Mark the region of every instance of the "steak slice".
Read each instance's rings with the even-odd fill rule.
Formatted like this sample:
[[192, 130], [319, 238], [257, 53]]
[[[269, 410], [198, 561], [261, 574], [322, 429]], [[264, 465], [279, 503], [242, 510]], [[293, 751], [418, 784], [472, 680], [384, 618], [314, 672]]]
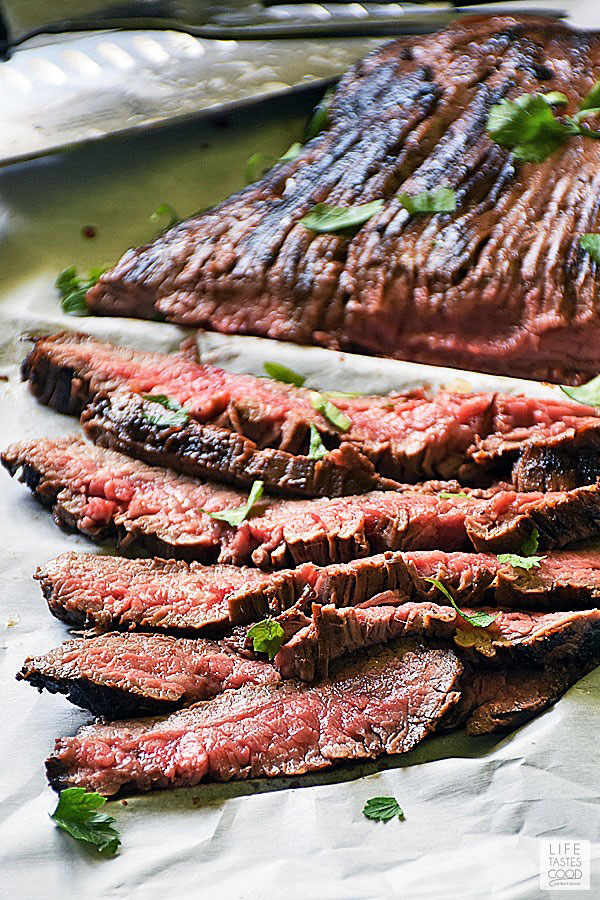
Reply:
[[[472, 625], [451, 608], [431, 603], [402, 602], [399, 606], [370, 606], [366, 609], [313, 605], [311, 623], [298, 630], [294, 636], [282, 646], [275, 658], [275, 664], [284, 678], [295, 677], [308, 681], [326, 677], [332, 661], [372, 646], [382, 644], [413, 634], [455, 645], [465, 655], [472, 659], [493, 660], [510, 671], [514, 663], [548, 666], [560, 659], [574, 659], [584, 669], [600, 663], [600, 610], [546, 613], [488, 609], [497, 618], [485, 628]], [[463, 608], [465, 615], [473, 615], [474, 609]]]
[[[81, 334], [61, 333], [37, 339], [22, 368], [35, 396], [62, 412], [83, 413], [84, 428], [91, 439], [154, 464], [167, 465], [186, 474], [245, 485], [258, 477], [272, 490], [309, 496], [335, 496], [380, 487], [393, 487], [385, 478], [413, 482], [423, 479], [460, 477], [464, 483], [482, 484], [494, 477], [508, 477], [532, 439], [543, 450], [545, 434], [551, 445], [561, 428], [567, 458], [551, 478], [553, 489], [570, 488], [595, 480], [593, 465], [579, 465], [578, 458], [584, 452], [592, 463], [597, 457], [600, 420], [595, 409], [563, 400], [492, 394], [459, 394], [446, 391], [432, 396], [421, 390], [381, 397], [336, 397], [335, 402], [351, 423], [344, 436], [312, 405], [310, 391], [247, 375], [239, 375], [199, 363], [189, 343], [177, 354], [148, 353], [101, 342]], [[156, 411], [143, 396], [154, 393], [166, 395], [185, 406], [189, 422], [178, 426], [158, 427], [148, 420]], [[527, 472], [520, 467], [518, 477], [521, 490], [543, 489], [551, 484], [542, 460], [540, 471], [529, 461]], [[317, 427], [329, 452], [323, 460], [308, 458], [311, 424]], [[496, 446], [505, 434], [512, 451], [499, 453]]]
[[250, 563], [263, 568], [285, 568], [309, 561], [322, 565], [362, 557], [390, 549], [488, 549], [495, 552], [516, 551], [536, 527], [544, 550], [574, 541], [597, 535], [600, 529], [600, 490], [594, 485], [567, 492], [525, 493], [499, 491], [488, 498], [443, 496], [418, 490], [373, 492], [349, 498], [302, 500], [273, 500], [236, 528], [214, 518], [208, 513], [241, 506], [247, 498], [235, 490], [195, 480], [127, 458], [111, 450], [89, 445], [77, 437], [28, 441], [12, 445], [2, 453], [3, 464], [14, 475], [17, 471], [41, 501], [53, 508], [55, 520], [98, 541], [113, 537], [121, 548], [141, 548], [160, 556], [240, 565]]
[[[279, 164], [260, 181], [209, 210], [178, 224], [143, 247], [131, 250], [88, 292], [88, 304], [95, 313], [166, 317], [169, 321], [221, 331], [353, 349], [367, 353], [562, 382], [593, 376], [600, 370], [597, 265], [579, 246], [580, 234], [599, 231], [600, 146], [594, 141], [570, 138], [543, 162], [515, 164], [511, 153], [489, 139], [486, 128], [490, 108], [504, 97], [557, 90], [567, 95], [569, 112], [574, 112], [591, 89], [600, 66], [600, 37], [544, 18], [499, 16], [462, 18], [443, 31], [420, 39], [402, 38], [380, 48], [351, 69], [341, 81], [332, 103], [327, 130], [309, 142], [295, 160]], [[346, 207], [383, 198], [385, 206], [353, 234], [316, 234], [301, 224], [302, 217], [319, 202]], [[425, 216], [410, 215], [397, 195], [448, 186], [456, 190], [457, 212]]]
[[313, 686], [294, 681], [268, 685], [247, 685], [161, 719], [132, 720], [113, 725], [99, 724], [84, 727], [73, 737], [59, 739], [46, 767], [50, 783], [57, 790], [76, 785], [110, 796], [122, 790], [133, 791], [191, 786], [208, 779], [223, 781], [264, 776], [297, 775], [327, 768], [337, 762], [407, 752], [432, 732], [459, 698], [458, 686], [462, 665], [450, 650], [428, 650], [407, 641], [371, 657], [337, 667], [329, 680]]
[[95, 715], [114, 719], [140, 714], [167, 712], [178, 707], [211, 698], [224, 691], [248, 684], [269, 684], [279, 681], [279, 675], [271, 664], [229, 653], [217, 643], [202, 639], [193, 640], [161, 634], [136, 634], [108, 633], [89, 639], [72, 640], [42, 656], [27, 659], [17, 677], [42, 690], [65, 694], [72, 703], [88, 709]]
[[35, 574], [53, 615], [69, 624], [105, 630], [113, 628], [164, 631], [177, 634], [201, 632], [207, 630], [222, 631], [230, 625], [227, 596], [232, 593], [238, 594], [241, 602], [251, 604], [254, 591], [262, 599], [279, 591], [281, 606], [292, 606], [295, 600], [293, 580], [279, 575], [268, 575], [255, 569], [222, 565], [209, 566], [172, 560], [150, 559], [135, 559], [68, 552], [40, 567]]

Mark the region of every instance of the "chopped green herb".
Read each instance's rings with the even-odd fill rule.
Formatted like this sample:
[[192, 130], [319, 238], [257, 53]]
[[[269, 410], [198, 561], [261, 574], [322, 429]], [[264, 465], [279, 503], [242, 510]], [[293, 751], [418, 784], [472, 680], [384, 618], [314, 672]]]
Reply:
[[568, 396], [575, 401], [586, 405], [600, 407], [600, 374], [583, 385], [577, 386], [560, 386], [561, 390]]
[[232, 509], [213, 512], [206, 510], [201, 510], [215, 519], [225, 522], [234, 527], [238, 526], [250, 516], [253, 506], [259, 501], [263, 494], [264, 484], [262, 480], [257, 480], [253, 484], [246, 503], [239, 507]]
[[549, 106], [557, 106], [564, 105], [568, 104], [568, 99], [564, 93], [556, 91], [552, 92], [549, 92], [541, 95], [545, 101]]
[[434, 578], [429, 577], [425, 577], [424, 580], [434, 585], [448, 600], [452, 606], [461, 617], [470, 624], [476, 627], [480, 627], [485, 628], [492, 624], [496, 619], [497, 615], [492, 616], [485, 612], [477, 612], [471, 616], [461, 611], [450, 593], [440, 581]]
[[255, 652], [259, 652], [266, 653], [271, 661], [278, 652], [283, 642], [284, 636], [284, 631], [280, 624], [272, 619], [266, 619], [253, 625], [248, 631], [247, 636], [252, 642], [252, 645]]
[[398, 198], [403, 207], [412, 215], [417, 214], [422, 214], [452, 212], [456, 211], [456, 195], [454, 189], [447, 187], [441, 187], [433, 191], [425, 190], [415, 195], [410, 195], [405, 192], [398, 195]]
[[294, 142], [283, 155], [279, 157], [278, 161], [283, 162], [292, 161], [297, 158], [301, 151], [303, 146], [300, 142]]
[[440, 498], [447, 499], [464, 498], [468, 499], [469, 495], [463, 491], [454, 493], [452, 492], [440, 491], [438, 495]]
[[362, 225], [383, 208], [384, 202], [382, 198], [371, 202], [352, 207], [338, 207], [329, 205], [325, 203], [319, 203], [299, 221], [305, 227], [318, 233], [333, 233], [350, 229], [354, 229]]
[[70, 266], [58, 275], [55, 284], [59, 291], [61, 298], [61, 307], [64, 314], [77, 316], [90, 314], [86, 299], [86, 292], [96, 284], [106, 268], [93, 268], [89, 270], [87, 280], [81, 279], [77, 274], [75, 267]]
[[106, 799], [95, 792], [87, 793], [84, 788], [72, 787], [61, 791], [56, 809], [50, 816], [59, 828], [63, 830], [76, 839], [94, 846], [98, 852], [108, 855], [114, 854], [121, 842], [119, 832], [112, 826], [115, 821], [113, 817], [96, 811], [106, 804]]
[[546, 557], [533, 555], [529, 556], [523, 556], [516, 554], [506, 553], [504, 554], [499, 554], [497, 558], [500, 563], [510, 565], [514, 568], [520, 568], [526, 570], [539, 567], [541, 563]]
[[176, 224], [181, 221], [181, 218], [173, 206], [167, 203], [160, 203], [150, 216], [150, 221], [156, 226], [164, 230], [171, 228]]
[[593, 260], [597, 263], [600, 263], [600, 234], [596, 233], [585, 233], [580, 237], [579, 242], [581, 248], [590, 255]]
[[329, 390], [320, 392], [327, 397], [342, 398], [356, 398], [366, 396], [365, 392], [355, 391], [349, 391]]
[[330, 87], [326, 92], [321, 100], [315, 108], [307, 126], [306, 134], [308, 139], [311, 139], [319, 134], [327, 126], [331, 102], [334, 92], [334, 87]]
[[580, 111], [594, 110], [600, 108], [600, 81], [597, 81], [592, 88], [590, 92], [586, 95], [581, 104]]
[[288, 162], [296, 159], [302, 149], [302, 144], [298, 142], [294, 142], [282, 156], [277, 157], [259, 152], [252, 154], [246, 162], [244, 171], [246, 183], [251, 184], [257, 181], [279, 162]]
[[311, 403], [314, 409], [319, 412], [332, 424], [337, 428], [344, 433], [351, 429], [352, 422], [342, 411], [323, 395], [315, 391], [311, 392]]
[[387, 822], [396, 817], [402, 820], [404, 819], [404, 813], [394, 797], [376, 797], [367, 801], [362, 811], [364, 816], [373, 820]]
[[512, 150], [516, 159], [524, 161], [542, 161], [559, 147], [567, 136], [572, 133], [567, 125], [555, 118], [552, 108], [542, 94], [535, 93], [521, 95], [513, 101], [504, 99], [491, 107], [487, 124], [487, 130], [490, 137], [499, 144]]
[[521, 552], [523, 556], [530, 556], [536, 553], [539, 547], [539, 530], [534, 526], [530, 534], [523, 542], [521, 548]]
[[142, 417], [151, 424], [161, 427], [179, 427], [187, 424], [189, 417], [189, 413], [176, 401], [166, 395], [160, 394], [148, 394], [140, 396], [151, 404], [163, 407], [163, 410], [142, 409]]
[[319, 432], [315, 425], [311, 423], [310, 428], [310, 444], [308, 456], [311, 459], [319, 460], [326, 456], [328, 452], [327, 449], [323, 443]]
[[269, 377], [275, 380], [300, 387], [305, 383], [306, 378], [285, 365], [275, 362], [267, 361], [262, 366]]

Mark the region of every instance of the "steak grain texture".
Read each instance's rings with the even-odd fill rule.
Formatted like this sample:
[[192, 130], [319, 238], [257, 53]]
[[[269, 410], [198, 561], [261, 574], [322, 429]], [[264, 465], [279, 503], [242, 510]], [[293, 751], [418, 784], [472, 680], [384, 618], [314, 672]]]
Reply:
[[[240, 375], [199, 363], [188, 340], [180, 352], [171, 354], [152, 353], [104, 343], [82, 334], [61, 333], [37, 339], [21, 369], [36, 397], [62, 412], [82, 414], [85, 431], [96, 442], [156, 465], [166, 465], [185, 474], [246, 486], [260, 478], [271, 492], [311, 496], [341, 496], [375, 488], [392, 488], [394, 483], [436, 478], [459, 478], [465, 484], [488, 484], [492, 478], [512, 479], [519, 490], [567, 489], [594, 482], [599, 472], [600, 419], [595, 409], [557, 398], [530, 398], [493, 393], [464, 394], [445, 391], [433, 395], [420, 389], [388, 396], [336, 397], [335, 402], [351, 424], [343, 435], [326, 416], [313, 408], [310, 391], [249, 375]], [[166, 426], [151, 421], [164, 410], [146, 398], [163, 394], [182, 405], [190, 416], [185, 424]], [[310, 425], [316, 426], [329, 453], [324, 459], [309, 459]]]
[[121, 549], [146, 551], [164, 557], [255, 566], [263, 568], [287, 568], [307, 561], [322, 565], [338, 561], [342, 562], [388, 550], [439, 549], [450, 551], [473, 548], [495, 552], [517, 552], [535, 527], [539, 533], [541, 548], [548, 549], [597, 535], [600, 529], [600, 493], [596, 485], [549, 493], [499, 491], [490, 496], [448, 497], [422, 490], [372, 492], [348, 498], [301, 500], [273, 499], [253, 509], [253, 515], [236, 528], [212, 517], [209, 513], [238, 507], [245, 503], [248, 495], [213, 483], [205, 483], [136, 461], [110, 450], [89, 445], [77, 437], [28, 441], [12, 445], [1, 454], [4, 466], [32, 488], [36, 496], [53, 510], [55, 520], [64, 527], [81, 532], [98, 541], [113, 539]]
[[279, 677], [273, 666], [266, 662], [248, 659], [226, 651], [217, 643], [201, 639], [192, 640], [161, 634], [132, 634], [110, 633], [87, 639], [70, 640], [47, 654], [27, 659], [17, 677], [42, 690], [65, 694], [70, 701], [89, 710], [95, 715], [113, 719], [140, 714], [159, 713], [213, 697], [226, 690], [232, 690], [247, 684], [268, 684], [278, 681]]
[[96, 724], [81, 729], [74, 737], [59, 739], [47, 765], [49, 781], [56, 790], [77, 785], [110, 796], [122, 791], [137, 791], [195, 785], [207, 779], [225, 781], [265, 776], [295, 775], [322, 770], [337, 762], [407, 752], [432, 732], [460, 697], [457, 688], [462, 667], [456, 656], [449, 650], [428, 650], [408, 642], [338, 668], [329, 680], [313, 686], [293, 681], [270, 685], [246, 686], [223, 694], [162, 719], [138, 719], [116, 724]]
[[[405, 38], [384, 45], [351, 69], [337, 87], [326, 130], [308, 143], [296, 159], [276, 166], [266, 177], [213, 208], [177, 225], [139, 249], [130, 250], [87, 294], [92, 311], [111, 315], [164, 316], [170, 321], [230, 333], [258, 335], [425, 362], [563, 382], [594, 376], [600, 369], [597, 265], [578, 243], [582, 233], [599, 231], [600, 145], [595, 141], [572, 137], [541, 163], [516, 163], [510, 152], [491, 141], [485, 130], [490, 108], [500, 100], [534, 92], [561, 91], [568, 98], [567, 112], [574, 114], [600, 73], [600, 36], [575, 30], [546, 18], [505, 16], [463, 18], [445, 30], [419, 39]], [[381, 198], [384, 207], [352, 235], [314, 233], [299, 222], [318, 202], [347, 207]], [[448, 186], [456, 191], [456, 213], [410, 216], [397, 194], [418, 192]]]

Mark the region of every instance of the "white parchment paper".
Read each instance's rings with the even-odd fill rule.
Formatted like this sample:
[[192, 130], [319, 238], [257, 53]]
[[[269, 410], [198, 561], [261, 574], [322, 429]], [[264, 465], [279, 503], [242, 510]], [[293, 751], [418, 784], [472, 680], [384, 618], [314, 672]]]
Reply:
[[[598, 802], [598, 730], [600, 726], [600, 669], [579, 683], [556, 706], [506, 739], [470, 739], [461, 733], [433, 739], [406, 756], [360, 766], [347, 765], [317, 777], [205, 786], [109, 803], [122, 834], [123, 845], [117, 858], [104, 861], [57, 830], [48, 817], [57, 800], [46, 784], [43, 763], [57, 736], [72, 733], [90, 717], [60, 697], [39, 694], [13, 678], [26, 656], [52, 648], [68, 636], [67, 629], [49, 615], [32, 574], [37, 565], [63, 551], [94, 549], [84, 538], [61, 533], [25, 489], [0, 472], [0, 694], [3, 706], [0, 733], [0, 896], [20, 900], [95, 900], [99, 898], [202, 898], [206, 900], [379, 900], [383, 898], [533, 898], [549, 896], [539, 890], [539, 838], [578, 838], [592, 841], [592, 896], [600, 897], [600, 808]], [[279, 108], [275, 121], [267, 112], [230, 123], [180, 129], [133, 144], [116, 142], [0, 173], [0, 376], [0, 430], [2, 446], [15, 439], [77, 432], [77, 423], [39, 406], [19, 381], [18, 363], [27, 349], [19, 338], [31, 331], [73, 327], [134, 346], [165, 350], [176, 347], [185, 332], [171, 325], [126, 320], [62, 317], [52, 285], [57, 270], [74, 261], [81, 267], [113, 260], [127, 246], [151, 236], [147, 215], [159, 201], [169, 201], [184, 215], [241, 186], [242, 161], [256, 149], [277, 154], [299, 136], [300, 113]], [[307, 374], [313, 384], [324, 388], [386, 390], [424, 382], [454, 386], [548, 391], [544, 386], [262, 341], [200, 334], [201, 355], [237, 371], [260, 372], [264, 359], [277, 359]], [[368, 797], [394, 794], [407, 814], [405, 822], [372, 823], [360, 814]], [[87, 223], [98, 227], [97, 239], [85, 242], [79, 231]]]

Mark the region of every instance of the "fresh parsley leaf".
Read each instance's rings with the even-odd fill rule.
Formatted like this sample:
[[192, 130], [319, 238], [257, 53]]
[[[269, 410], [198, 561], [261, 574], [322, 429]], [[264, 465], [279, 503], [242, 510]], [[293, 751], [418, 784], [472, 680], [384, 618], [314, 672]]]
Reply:
[[572, 399], [582, 404], [596, 407], [600, 406], [600, 374], [583, 385], [577, 386], [560, 386], [561, 390]]
[[362, 811], [364, 816], [373, 820], [386, 822], [396, 817], [402, 820], [404, 819], [404, 813], [394, 797], [374, 797], [367, 801]]
[[262, 366], [269, 377], [275, 380], [300, 387], [305, 383], [306, 378], [285, 365], [275, 362], [267, 361]]
[[504, 99], [490, 109], [487, 125], [487, 131], [492, 140], [511, 150], [518, 161], [542, 161], [559, 147], [567, 136], [573, 133], [572, 128], [555, 117], [552, 109], [544, 95], [538, 93], [522, 94], [513, 101]]
[[164, 230], [166, 230], [172, 227], [176, 224], [181, 221], [181, 218], [172, 205], [163, 202], [159, 204], [150, 216], [150, 221], [156, 226]]
[[239, 507], [233, 509], [210, 512], [202, 509], [213, 518], [225, 522], [234, 527], [238, 526], [249, 517], [253, 507], [262, 497], [264, 489], [264, 484], [262, 480], [257, 480], [253, 484], [246, 503]]
[[448, 600], [452, 606], [461, 617], [470, 624], [476, 627], [480, 627], [485, 628], [492, 624], [496, 619], [499, 614], [492, 616], [485, 612], [477, 612], [471, 616], [461, 611], [450, 593], [440, 581], [434, 578], [429, 577], [425, 577], [424, 580], [434, 585]]
[[465, 498], [469, 499], [469, 495], [467, 493], [460, 491], [462, 492], [451, 493], [453, 492], [440, 491], [438, 495], [441, 498], [446, 499]]
[[160, 394], [148, 394], [141, 395], [143, 399], [149, 402], [163, 407], [163, 410], [158, 410], [154, 411], [150, 410], [142, 409], [142, 415], [145, 420], [154, 425], [161, 427], [179, 427], [187, 424], [189, 417], [189, 413], [176, 401], [166, 395]]
[[79, 277], [74, 266], [70, 266], [59, 274], [55, 283], [61, 297], [61, 307], [64, 314], [77, 316], [90, 314], [86, 299], [86, 292], [96, 284], [106, 268], [90, 268], [87, 280]]
[[321, 459], [327, 455], [328, 451], [323, 443], [319, 432], [315, 425], [311, 423], [310, 428], [310, 444], [308, 458], [317, 460]]
[[584, 98], [580, 107], [580, 111], [583, 111], [600, 108], [600, 81], [597, 81], [594, 85], [591, 90]]
[[520, 568], [525, 570], [529, 570], [540, 566], [542, 560], [546, 558], [545, 556], [534, 556], [536, 555], [525, 556], [509, 553], [499, 554], [497, 558], [500, 563], [510, 565], [514, 568]]
[[244, 171], [246, 183], [251, 184], [257, 181], [279, 162], [288, 162], [296, 159], [302, 149], [302, 144], [298, 142], [294, 142], [282, 156], [277, 157], [259, 152], [252, 154], [246, 162]]
[[600, 233], [585, 233], [580, 237], [579, 242], [581, 248], [591, 256], [591, 257], [596, 263], [600, 263]]
[[452, 212], [456, 211], [456, 195], [454, 189], [447, 187], [441, 187], [433, 191], [425, 190], [415, 195], [410, 195], [405, 192], [399, 194], [398, 198], [403, 207], [412, 215], [417, 214], [422, 214]]
[[308, 123], [306, 133], [307, 139], [311, 139], [324, 130], [328, 122], [331, 103], [335, 88], [331, 87], [326, 92], [321, 100], [315, 108], [311, 117]]
[[253, 625], [248, 631], [247, 636], [252, 642], [252, 645], [255, 652], [267, 653], [269, 660], [273, 659], [281, 647], [284, 637], [284, 630], [279, 623], [272, 619], [266, 619]]
[[384, 200], [379, 199], [370, 202], [352, 207], [338, 207], [329, 205], [325, 203], [319, 203], [299, 221], [307, 228], [321, 234], [330, 233], [357, 228], [365, 223], [383, 208]]
[[332, 424], [337, 428], [344, 433], [350, 429], [352, 424], [351, 420], [336, 406], [325, 396], [315, 391], [311, 391], [311, 403], [314, 409], [319, 412]]
[[539, 547], [539, 530], [534, 526], [530, 534], [523, 542], [521, 548], [521, 552], [523, 556], [530, 556], [536, 553]]
[[94, 846], [99, 852], [108, 855], [114, 854], [121, 842], [119, 833], [113, 826], [115, 819], [108, 815], [96, 811], [106, 804], [106, 799], [96, 792], [88, 793], [84, 788], [72, 787], [61, 791], [56, 809], [50, 816], [59, 828], [63, 830], [76, 839]]

